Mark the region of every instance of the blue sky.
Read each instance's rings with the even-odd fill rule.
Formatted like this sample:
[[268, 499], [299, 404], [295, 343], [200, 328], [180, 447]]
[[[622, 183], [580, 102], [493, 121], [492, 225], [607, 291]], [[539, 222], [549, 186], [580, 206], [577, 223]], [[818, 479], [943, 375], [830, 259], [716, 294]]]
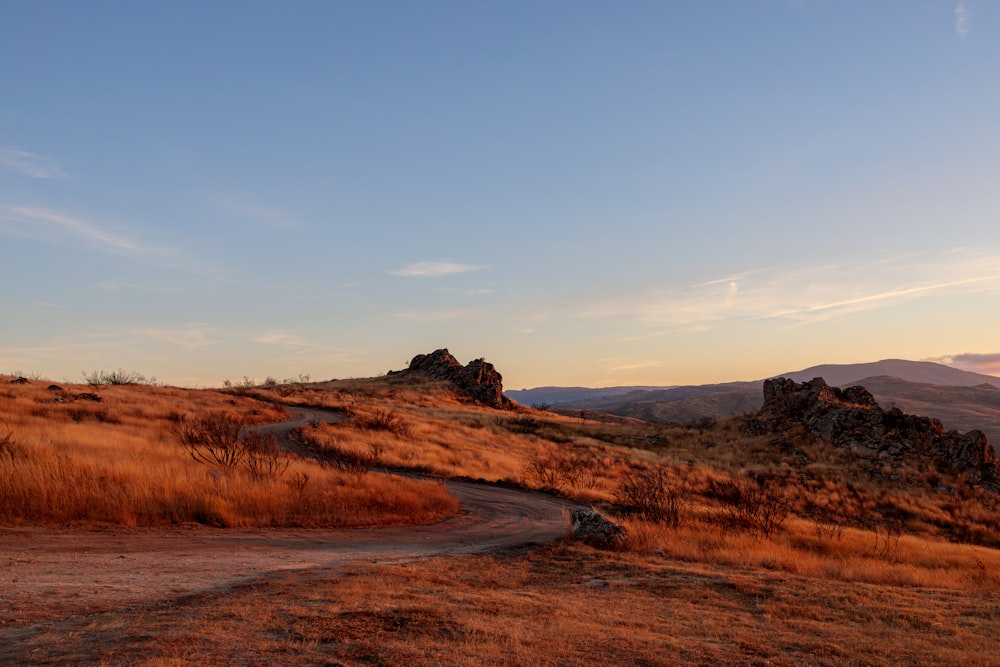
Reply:
[[670, 2], [38, 2], [4, 3], [0, 24], [0, 372], [22, 371], [70, 381], [93, 369], [131, 368], [173, 385], [218, 386], [225, 378], [359, 377], [402, 368], [413, 355], [446, 346], [463, 362], [483, 355], [505, 375], [505, 386], [672, 384], [754, 379], [822, 363], [854, 363], [887, 358], [930, 359], [1000, 375], [1000, 3], [977, 0]]

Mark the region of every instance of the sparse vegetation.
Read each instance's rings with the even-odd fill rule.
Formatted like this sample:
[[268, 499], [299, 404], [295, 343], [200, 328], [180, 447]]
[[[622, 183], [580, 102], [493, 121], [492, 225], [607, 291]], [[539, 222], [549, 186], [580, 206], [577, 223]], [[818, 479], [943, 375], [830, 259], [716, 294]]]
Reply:
[[[72, 386], [49, 394], [38, 385], [5, 385], [0, 403], [0, 520], [8, 524], [109, 522], [136, 526], [189, 521], [212, 525], [337, 525], [424, 520], [451, 512], [440, 489], [373, 472], [384, 467], [521, 484], [592, 504], [627, 526], [624, 551], [606, 552], [561, 544], [516, 559], [479, 556], [365, 567], [362, 583], [331, 570], [303, 573], [220, 594], [210, 602], [181, 602], [144, 622], [167, 624], [164, 634], [146, 633], [129, 659], [224, 663], [258, 650], [262, 660], [309, 664], [334, 660], [375, 663], [592, 664], [608, 657], [652, 664], [684, 662], [943, 663], [990, 664], [999, 630], [1000, 552], [983, 546], [1000, 546], [1000, 518], [996, 496], [932, 466], [871, 470], [803, 430], [749, 434], [745, 417], [683, 425], [653, 425], [629, 420], [605, 421], [531, 411], [500, 413], [468, 403], [439, 383], [389, 374], [385, 377], [322, 383], [284, 382], [205, 393], [143, 386], [102, 386], [96, 401]], [[305, 425], [297, 435], [300, 448], [326, 463], [300, 458], [264, 443], [246, 443], [256, 424], [281, 418], [268, 398], [340, 411], [343, 421]], [[248, 449], [235, 463], [185, 451], [178, 433], [216, 415], [232, 415], [235, 443]], [[108, 617], [106, 630], [74, 635], [81, 654], [114, 663], [105, 648], [123, 621]], [[223, 648], [208, 639], [227, 635], [255, 627], [253, 646]], [[396, 509], [423, 498], [422, 513]], [[239, 611], [227, 617], [218, 610], [220, 601]], [[662, 599], [670, 596], [672, 614], [663, 614]]]
[[256, 424], [283, 420], [283, 410], [267, 402], [217, 392], [135, 385], [105, 385], [99, 396], [69, 385], [54, 393], [40, 384], [14, 385], [0, 399], [0, 525], [48, 524], [152, 526], [193, 522], [217, 526], [338, 526], [379, 525], [433, 521], [457, 511], [457, 503], [437, 484], [383, 475], [369, 475], [361, 482], [353, 475], [288, 455], [268, 435], [252, 428]]
[[676, 528], [680, 526], [682, 509], [684, 498], [679, 484], [671, 481], [668, 473], [663, 467], [657, 466], [649, 469], [628, 472], [620, 483], [616, 496], [619, 503], [623, 504], [637, 516], [645, 521], [664, 524]]
[[774, 481], [761, 477], [738, 476], [713, 482], [709, 493], [721, 502], [718, 516], [720, 525], [726, 530], [737, 529], [745, 530], [767, 537], [780, 527], [789, 514], [789, 506], [783, 494]]
[[148, 377], [138, 371], [119, 368], [120, 369], [110, 371], [96, 370], [89, 373], [83, 372], [83, 378], [85, 383], [93, 387], [100, 387], [106, 385], [156, 385], [157, 381], [155, 377]]

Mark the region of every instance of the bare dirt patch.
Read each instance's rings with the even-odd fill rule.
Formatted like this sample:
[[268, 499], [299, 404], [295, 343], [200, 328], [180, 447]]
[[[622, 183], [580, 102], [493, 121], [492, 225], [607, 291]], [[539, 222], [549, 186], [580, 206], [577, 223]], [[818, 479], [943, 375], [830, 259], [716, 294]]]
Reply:
[[268, 577], [270, 573], [336, 565], [359, 561], [400, 560], [428, 555], [472, 553], [527, 544], [549, 542], [564, 535], [567, 529], [563, 502], [538, 494], [450, 481], [448, 488], [462, 503], [461, 515], [435, 525], [379, 529], [329, 530], [264, 530], [218, 529], [195, 526], [164, 529], [123, 529], [89, 530], [30, 528], [0, 528], [0, 637], [19, 624], [124, 608], [209, 590], [216, 590]]

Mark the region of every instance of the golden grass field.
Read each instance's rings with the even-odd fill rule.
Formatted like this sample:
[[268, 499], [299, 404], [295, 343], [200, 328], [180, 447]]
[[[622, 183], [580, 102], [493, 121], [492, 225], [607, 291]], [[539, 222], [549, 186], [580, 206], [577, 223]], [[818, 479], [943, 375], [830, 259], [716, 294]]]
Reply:
[[[173, 426], [185, 416], [209, 413], [234, 413], [251, 424], [284, 420], [285, 410], [270, 403], [217, 392], [143, 386], [108, 386], [95, 391], [85, 386], [62, 385], [62, 391], [49, 391], [45, 382], [13, 386], [7, 378], [0, 389], [0, 455], [0, 521], [12, 525], [25, 524], [157, 526], [192, 522], [223, 527], [371, 526], [434, 521], [454, 513], [458, 507], [437, 484], [379, 475], [353, 476], [305, 459], [293, 459], [281, 475], [259, 477], [242, 468], [213, 467], [192, 460], [180, 447]], [[100, 395], [100, 402], [73, 397], [90, 393]]]
[[[171, 430], [181, 415], [230, 410], [258, 423], [283, 418], [271, 401], [342, 410], [347, 420], [306, 425], [296, 437], [300, 452], [344, 463], [375, 452], [379, 466], [539, 488], [594, 506], [627, 526], [627, 539], [615, 550], [599, 550], [567, 540], [548, 546], [477, 555], [436, 556], [278, 573], [249, 584], [163, 600], [158, 604], [0, 631], [0, 639], [16, 640], [21, 661], [41, 664], [454, 665], [731, 664], [735, 665], [1000, 664], [1000, 523], [996, 498], [932, 469], [915, 468], [890, 481], [864, 471], [804, 433], [785, 434], [795, 447], [743, 433], [739, 419], [685, 426], [599, 421], [530, 410], [502, 412], [466, 403], [443, 385], [404, 375], [218, 392], [142, 386], [103, 387], [101, 404], [55, 403], [44, 382], [0, 386], [0, 524], [157, 526], [186, 521], [216, 526], [328, 526], [421, 523], [455, 512], [438, 484], [295, 457], [280, 478], [262, 480], [241, 470], [221, 470], [186, 458]], [[784, 514], [775, 527], [737, 521], [721, 490], [750, 472]], [[676, 504], [668, 519], [652, 520], [623, 505], [622, 488], [655, 470]], [[329, 512], [301, 511], [304, 490], [329, 503]], [[67, 395], [90, 390], [64, 385]]]

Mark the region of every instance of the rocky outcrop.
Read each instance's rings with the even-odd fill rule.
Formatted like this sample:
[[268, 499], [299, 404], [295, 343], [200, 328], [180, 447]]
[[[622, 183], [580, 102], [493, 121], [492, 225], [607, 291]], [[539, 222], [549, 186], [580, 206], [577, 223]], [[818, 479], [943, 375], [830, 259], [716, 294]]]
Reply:
[[515, 404], [503, 394], [502, 377], [492, 364], [481, 358], [472, 361], [464, 367], [445, 347], [428, 354], [417, 355], [411, 361], [407, 370], [429, 378], [451, 382], [465, 395], [480, 404], [499, 409], [512, 409]]
[[620, 548], [625, 538], [625, 530], [623, 526], [610, 521], [593, 509], [580, 509], [572, 511], [572, 533], [574, 538], [596, 548], [607, 549]]
[[782, 377], [764, 382], [764, 403], [756, 419], [748, 420], [748, 430], [759, 432], [780, 432], [793, 425], [801, 424], [814, 434], [845, 449], [853, 456], [897, 468], [907, 456], [933, 461], [940, 470], [965, 475], [971, 482], [992, 488], [1000, 488], [1000, 469], [995, 451], [982, 432], [976, 430], [965, 433], [946, 431], [938, 419], [906, 414], [896, 408], [884, 410], [864, 387], [857, 386], [844, 389], [829, 386], [821, 377], [801, 384]]

